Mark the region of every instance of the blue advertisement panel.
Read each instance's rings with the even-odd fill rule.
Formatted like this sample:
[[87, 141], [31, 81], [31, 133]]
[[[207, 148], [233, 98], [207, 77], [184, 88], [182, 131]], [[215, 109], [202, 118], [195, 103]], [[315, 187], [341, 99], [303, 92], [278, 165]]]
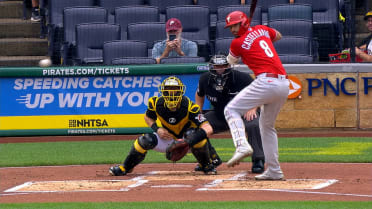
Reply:
[[[0, 78], [0, 92], [2, 100], [0, 100], [0, 116], [37, 116], [60, 115], [77, 115], [81, 114], [88, 115], [117, 114], [143, 114], [147, 108], [147, 102], [150, 97], [159, 95], [158, 90], [161, 81], [170, 75], [153, 75], [149, 76], [121, 76], [87, 77], [57, 77], [27, 78]], [[186, 75], [177, 75], [186, 86], [186, 94], [193, 102], [200, 74], [190, 74]], [[210, 105], [206, 102], [205, 107]]]

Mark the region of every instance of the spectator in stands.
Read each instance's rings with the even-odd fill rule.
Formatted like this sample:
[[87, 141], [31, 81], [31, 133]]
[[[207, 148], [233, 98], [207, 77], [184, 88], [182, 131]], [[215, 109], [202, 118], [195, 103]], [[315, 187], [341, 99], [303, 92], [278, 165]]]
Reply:
[[166, 23], [166, 31], [167, 39], [159, 42], [155, 44], [152, 50], [152, 56], [156, 61], [159, 65], [161, 59], [167, 57], [189, 56], [196, 57], [197, 55], [197, 45], [195, 42], [187, 40], [182, 38], [182, 26], [181, 21], [175, 18], [170, 18]]
[[372, 11], [370, 11], [365, 15], [364, 19], [366, 22], [366, 26], [370, 34], [368, 37], [363, 40], [362, 44], [358, 47], [356, 47], [355, 51], [356, 55], [360, 57], [364, 62], [372, 62]]
[[32, 0], [32, 8], [31, 21], [34, 22], [40, 22], [41, 18], [40, 19], [39, 6], [39, 0]]

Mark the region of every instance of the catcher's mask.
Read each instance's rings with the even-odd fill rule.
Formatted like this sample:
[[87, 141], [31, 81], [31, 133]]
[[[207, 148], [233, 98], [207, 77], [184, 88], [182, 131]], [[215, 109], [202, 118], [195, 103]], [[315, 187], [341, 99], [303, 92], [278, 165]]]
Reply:
[[213, 85], [213, 87], [218, 91], [222, 91], [227, 82], [229, 75], [231, 72], [231, 67], [227, 60], [226, 56], [224, 55], [216, 55], [211, 58], [209, 65], [210, 79], [214, 80]]
[[175, 108], [176, 108], [182, 99], [182, 97], [185, 93], [186, 87], [181, 81], [181, 80], [174, 76], [170, 76], [163, 81], [159, 88], [159, 91], [162, 95], [165, 101], [166, 106], [170, 109]]

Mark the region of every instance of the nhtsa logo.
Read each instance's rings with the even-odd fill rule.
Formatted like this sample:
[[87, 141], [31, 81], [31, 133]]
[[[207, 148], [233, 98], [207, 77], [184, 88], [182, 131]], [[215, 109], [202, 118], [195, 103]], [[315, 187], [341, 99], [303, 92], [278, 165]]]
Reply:
[[81, 120], [69, 120], [69, 128], [76, 128], [80, 127], [84, 128], [101, 127], [108, 126], [108, 121], [107, 123], [106, 119], [100, 120], [102, 119], [83, 119]]

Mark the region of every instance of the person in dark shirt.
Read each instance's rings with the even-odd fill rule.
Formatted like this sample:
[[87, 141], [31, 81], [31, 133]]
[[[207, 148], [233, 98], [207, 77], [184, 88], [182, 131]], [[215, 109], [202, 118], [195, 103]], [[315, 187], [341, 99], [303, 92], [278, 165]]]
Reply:
[[370, 35], [363, 40], [359, 47], [356, 47], [355, 50], [356, 55], [360, 57], [363, 61], [364, 62], [372, 62], [372, 11], [370, 11], [365, 15], [364, 19], [366, 22], [366, 27], [370, 33]]
[[[225, 119], [224, 113], [224, 109], [230, 100], [244, 88], [250, 84], [253, 80], [249, 74], [232, 69], [225, 55], [216, 55], [211, 58], [209, 71], [200, 76], [198, 88], [195, 95], [195, 101], [202, 109], [206, 97], [208, 99], [213, 107], [213, 109], [207, 112], [205, 116], [209, 122], [213, 129], [213, 133], [217, 133], [229, 130], [229, 127]], [[245, 127], [248, 137], [248, 141], [254, 151], [252, 157], [252, 173], [262, 173], [264, 170], [264, 163], [265, 159], [261, 139], [259, 124], [259, 114], [256, 108], [247, 112], [244, 116], [244, 121]]]

